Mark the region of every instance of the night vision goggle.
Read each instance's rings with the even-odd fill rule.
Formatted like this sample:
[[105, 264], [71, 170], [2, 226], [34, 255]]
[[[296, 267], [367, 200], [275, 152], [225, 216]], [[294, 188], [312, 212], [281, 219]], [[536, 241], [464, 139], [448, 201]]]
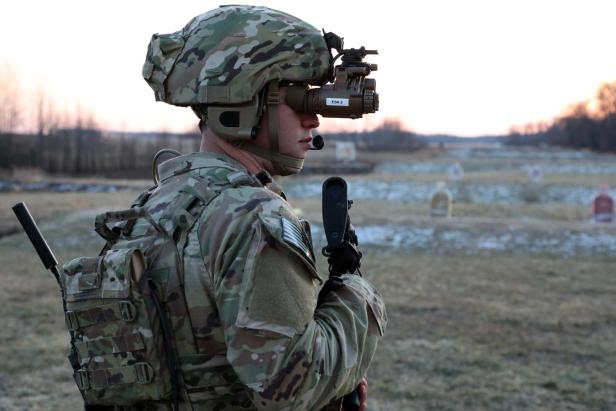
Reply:
[[[357, 119], [365, 114], [377, 112], [379, 106], [379, 97], [377, 92], [375, 78], [365, 78], [378, 69], [377, 65], [362, 61], [366, 56], [378, 54], [377, 50], [369, 50], [362, 48], [343, 49], [343, 39], [333, 33], [323, 33], [329, 50], [334, 49], [339, 53], [331, 59], [329, 76], [320, 84], [331, 82], [320, 86], [310, 86], [303, 83], [280, 83], [288, 88], [285, 103], [297, 112], [320, 115], [324, 117]], [[206, 121], [208, 127], [218, 135], [232, 141], [250, 140], [256, 136], [259, 120], [266, 109], [278, 103], [278, 82], [272, 81], [263, 91], [250, 102], [242, 105], [212, 105], [192, 107], [199, 118]], [[341, 57], [341, 63], [335, 66], [335, 62]], [[270, 122], [275, 119], [270, 117]]]
[[[365, 78], [377, 69], [377, 65], [362, 61], [369, 54], [378, 54], [377, 50], [366, 50], [363, 46], [359, 49], [342, 49], [342, 39], [338, 38], [339, 42], [337, 50], [339, 54], [332, 60], [332, 66], [338, 58], [342, 57], [341, 64], [334, 67], [330, 80], [333, 84], [327, 84], [320, 87], [311, 88], [307, 86], [291, 84], [288, 88], [285, 103], [298, 112], [321, 115], [325, 117], [360, 119], [364, 114], [377, 112], [379, 105], [379, 97], [376, 91], [376, 80], [371, 78]], [[328, 45], [332, 44], [328, 40]], [[333, 33], [327, 33], [326, 36]]]

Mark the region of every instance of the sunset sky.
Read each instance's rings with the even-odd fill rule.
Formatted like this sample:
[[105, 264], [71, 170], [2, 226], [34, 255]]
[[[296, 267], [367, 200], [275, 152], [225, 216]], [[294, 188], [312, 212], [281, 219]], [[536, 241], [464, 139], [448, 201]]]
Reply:
[[[439, 1], [324, 1], [294, 2], [273, 0], [256, 3], [285, 11], [345, 38], [345, 47], [377, 48], [380, 55], [368, 60], [380, 66], [374, 74], [382, 103], [379, 113], [362, 120], [322, 120], [322, 129], [370, 129], [386, 118], [400, 118], [406, 128], [421, 133], [444, 133], [468, 136], [506, 133], [512, 125], [551, 119], [572, 103], [592, 98], [601, 82], [616, 80], [616, 1], [581, 0], [577, 1], [518, 0], [514, 1], [445, 0]], [[79, 104], [92, 110], [103, 127], [113, 130], [151, 130], [186, 131], [195, 125], [195, 119], [190, 110], [154, 102], [153, 94], [141, 76], [141, 69], [150, 37], [154, 32], [167, 33], [179, 30], [194, 16], [218, 6], [220, 1], [129, 1], [109, 0], [102, 2], [57, 0], [51, 1], [3, 1], [0, 7], [0, 67], [9, 65], [17, 69], [23, 88], [44, 83], [61, 107], [71, 110]]]

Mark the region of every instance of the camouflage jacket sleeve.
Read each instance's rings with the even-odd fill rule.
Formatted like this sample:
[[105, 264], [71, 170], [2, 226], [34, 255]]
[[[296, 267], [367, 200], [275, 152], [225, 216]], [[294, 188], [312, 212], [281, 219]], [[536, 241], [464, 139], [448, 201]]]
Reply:
[[[344, 285], [340, 290], [330, 293], [320, 307], [315, 306], [321, 282], [313, 264], [311, 253], [297, 241], [301, 226], [286, 202], [279, 197], [264, 190], [242, 188], [224, 192], [213, 206], [215, 210], [200, 230], [202, 254], [214, 284], [217, 304], [227, 346], [227, 359], [243, 384], [248, 387], [254, 404], [259, 409], [276, 410], [280, 409], [319, 410], [332, 400], [352, 391], [366, 372], [386, 324], [386, 316], [382, 299], [374, 288], [360, 276], [344, 275]], [[285, 228], [296, 233], [294, 238]]]

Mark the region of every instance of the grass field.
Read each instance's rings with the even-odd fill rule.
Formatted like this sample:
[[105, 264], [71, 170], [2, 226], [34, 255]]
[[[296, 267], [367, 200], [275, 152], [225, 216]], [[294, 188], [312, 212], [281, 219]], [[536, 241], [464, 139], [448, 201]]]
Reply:
[[381, 250], [369, 250], [366, 270], [385, 295], [390, 319], [388, 334], [377, 355], [371, 371], [372, 410], [613, 410], [616, 406], [616, 303], [613, 297], [616, 290], [613, 259], [565, 261], [542, 257], [520, 257], [499, 256], [484, 258], [454, 256], [438, 257], [427, 255], [405, 256]]
[[[385, 297], [389, 319], [388, 331], [375, 357], [370, 373], [370, 410], [540, 410], [616, 410], [616, 255], [559, 257], [553, 254], [495, 253], [485, 256], [472, 256], [462, 253], [412, 252], [386, 247], [365, 247], [362, 271]], [[23, 233], [14, 233], [0, 238], [0, 315], [4, 320], [0, 332], [0, 410], [78, 410], [81, 403], [66, 357], [67, 339], [57, 285], [51, 273], [45, 272]], [[101, 243], [92, 229], [95, 211], [127, 207], [137, 193], [128, 191], [110, 194], [90, 193], [0, 193], [0, 222], [6, 233], [16, 230], [10, 206], [25, 199], [60, 260], [97, 253]], [[543, 205], [534, 204], [508, 205], [457, 204], [453, 216], [480, 220], [488, 228], [490, 219], [530, 219], [538, 224], [575, 225], [588, 218], [586, 207], [565, 204]], [[377, 199], [356, 203], [351, 211], [355, 225], [381, 224], [406, 225], [427, 214], [427, 204], [387, 202]], [[292, 202], [309, 220], [320, 222], [320, 202], [314, 198]], [[589, 176], [563, 177], [566, 182], [590, 180]], [[320, 268], [325, 270], [323, 258], [319, 259]]]

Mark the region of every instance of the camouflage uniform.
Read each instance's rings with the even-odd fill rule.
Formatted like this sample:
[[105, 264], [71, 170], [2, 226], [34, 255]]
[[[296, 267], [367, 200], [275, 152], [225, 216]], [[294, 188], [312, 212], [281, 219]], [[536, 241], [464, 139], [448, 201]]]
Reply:
[[[241, 164], [222, 154], [196, 153], [165, 161], [159, 168], [161, 182], [144, 206], [155, 221], [176, 212], [172, 209], [181, 193], [194, 192], [206, 205], [181, 241], [183, 286], [169, 295], [170, 307], [177, 301], [185, 300], [186, 313], [167, 308], [174, 330], [174, 345], [180, 364], [182, 409], [215, 410], [251, 410], [260, 409], [317, 410], [354, 389], [365, 374], [387, 322], [383, 301], [374, 288], [358, 275], [343, 275], [343, 288], [329, 294], [317, 308], [317, 294], [325, 278], [317, 274], [309, 227], [298, 219], [275, 184], [249, 174]], [[332, 57], [321, 32], [293, 16], [263, 7], [241, 6], [224, 6], [192, 19], [180, 32], [152, 36], [143, 70], [143, 76], [154, 91], [156, 99], [180, 106], [191, 106], [198, 116], [222, 137], [232, 140], [242, 148], [277, 163], [289, 162], [294, 170], [301, 169], [301, 159], [288, 159], [281, 153], [264, 153], [254, 148], [242, 127], [214, 129], [211, 106], [243, 107], [239, 117], [249, 114], [248, 124], [259, 119], [259, 110], [252, 106], [261, 91], [268, 87], [267, 110], [271, 116], [277, 102], [270, 98], [270, 86], [277, 90], [279, 80], [315, 85], [327, 83]], [[151, 401], [142, 403], [130, 409], [171, 410], [170, 405]], [[150, 226], [142, 220], [133, 227], [133, 238]], [[270, 138], [277, 135], [275, 116], [270, 118]]]
[[[331, 400], [352, 391], [365, 374], [387, 321], [383, 301], [375, 289], [364, 279], [355, 275], [344, 275], [344, 288], [330, 294], [320, 306], [316, 306], [318, 290], [323, 280], [316, 271], [309, 233], [295, 215], [281, 192], [271, 185], [265, 186], [237, 162], [222, 154], [194, 153], [167, 161], [160, 165], [161, 185], [146, 205], [155, 219], [178, 193], [178, 189], [192, 178], [221, 192], [201, 214], [197, 223], [189, 233], [183, 254], [184, 292], [193, 336], [179, 337], [176, 332], [176, 343], [185, 389], [183, 401], [189, 400], [195, 410], [278, 409], [319, 410]], [[142, 404], [134, 409], [171, 409], [152, 402]], [[145, 223], [135, 225], [133, 236], [148, 228]]]

